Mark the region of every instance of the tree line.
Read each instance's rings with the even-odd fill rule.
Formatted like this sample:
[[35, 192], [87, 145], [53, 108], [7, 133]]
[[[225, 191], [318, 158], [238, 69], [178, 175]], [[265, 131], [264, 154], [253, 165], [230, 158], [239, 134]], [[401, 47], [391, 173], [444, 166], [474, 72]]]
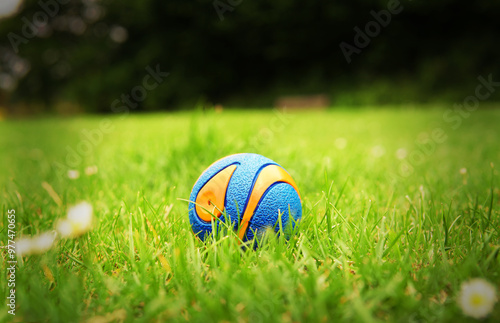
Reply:
[[[76, 107], [91, 112], [113, 112], [113, 103], [129, 94], [134, 96], [131, 110], [159, 110], [215, 104], [239, 106], [270, 106], [278, 96], [294, 94], [327, 94], [333, 105], [384, 104], [459, 100], [473, 90], [479, 76], [492, 74], [494, 79], [500, 80], [500, 67], [498, 63], [500, 20], [500, 3], [482, 0], [472, 2], [445, 0], [434, 2], [399, 0], [278, 1], [246, 0], [120, 0], [25, 0], [17, 14], [0, 20], [0, 105], [52, 111], [58, 107]], [[149, 69], [158, 68], [166, 77], [152, 89], [139, 93]]]

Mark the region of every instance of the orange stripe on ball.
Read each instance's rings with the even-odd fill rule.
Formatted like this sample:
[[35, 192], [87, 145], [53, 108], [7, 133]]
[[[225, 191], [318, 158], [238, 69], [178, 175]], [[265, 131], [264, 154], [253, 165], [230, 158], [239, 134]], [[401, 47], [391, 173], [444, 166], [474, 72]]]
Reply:
[[300, 199], [300, 194], [296, 184], [290, 175], [281, 167], [277, 165], [270, 165], [262, 169], [257, 179], [250, 195], [248, 203], [243, 216], [238, 235], [241, 240], [244, 237], [248, 226], [251, 219], [259, 202], [266, 191], [272, 184], [279, 182], [284, 182], [290, 184], [297, 192]]
[[214, 216], [216, 217], [220, 217], [224, 209], [226, 192], [231, 177], [238, 165], [230, 165], [215, 175], [200, 189], [195, 202], [196, 208], [196, 212], [201, 219], [207, 222], [212, 221]]

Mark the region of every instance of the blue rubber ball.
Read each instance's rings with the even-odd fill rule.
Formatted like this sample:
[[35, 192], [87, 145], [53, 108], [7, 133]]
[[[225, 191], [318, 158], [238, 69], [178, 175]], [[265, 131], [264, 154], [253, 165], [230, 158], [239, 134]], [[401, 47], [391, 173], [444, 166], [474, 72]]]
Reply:
[[291, 176], [280, 165], [269, 159], [257, 154], [242, 153], [228, 156], [217, 161], [210, 166], [203, 172], [194, 185], [190, 196], [189, 211], [189, 219], [194, 233], [203, 240], [212, 233], [212, 222], [215, 221], [215, 228], [220, 228], [223, 223], [230, 220], [239, 237], [244, 241], [249, 241], [269, 229], [273, 229], [277, 233], [280, 229], [280, 216], [282, 229], [291, 228], [302, 217], [302, 207], [298, 188]]

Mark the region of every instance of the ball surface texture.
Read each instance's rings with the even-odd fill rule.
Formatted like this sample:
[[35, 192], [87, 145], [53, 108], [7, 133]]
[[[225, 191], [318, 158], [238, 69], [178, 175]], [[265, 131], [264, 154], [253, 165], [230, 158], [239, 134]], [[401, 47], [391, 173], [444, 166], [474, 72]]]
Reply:
[[212, 233], [212, 222], [215, 221], [215, 227], [220, 228], [223, 222], [230, 220], [239, 237], [244, 241], [248, 241], [270, 228], [276, 232], [280, 231], [280, 215], [282, 229], [290, 228], [302, 217], [302, 210], [301, 201], [298, 189], [293, 179], [280, 165], [269, 159], [257, 154], [244, 153], [227, 156], [215, 162], [204, 171], [194, 185], [190, 196], [189, 209], [189, 218], [194, 233], [203, 240]]

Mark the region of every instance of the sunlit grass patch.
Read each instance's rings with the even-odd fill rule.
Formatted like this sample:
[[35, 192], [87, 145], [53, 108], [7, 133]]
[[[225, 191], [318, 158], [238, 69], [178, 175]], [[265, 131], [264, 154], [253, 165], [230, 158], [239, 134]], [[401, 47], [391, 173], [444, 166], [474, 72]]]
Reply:
[[[113, 319], [131, 321], [239, 321], [243, 322], [350, 321], [447, 321], [466, 320], [460, 301], [462, 284], [477, 276], [490, 284], [498, 293], [500, 268], [500, 195], [498, 171], [500, 156], [498, 146], [500, 113], [496, 110], [475, 111], [457, 131], [446, 126], [440, 110], [351, 110], [300, 112], [283, 116], [287, 122], [284, 127], [272, 127], [273, 111], [230, 111], [226, 109], [221, 113], [184, 113], [112, 117], [114, 130], [63, 172], [69, 150], [79, 146], [81, 131], [99, 126], [100, 117], [83, 117], [69, 120], [7, 121], [0, 128], [3, 173], [2, 210], [16, 209], [17, 237], [37, 237], [46, 232], [58, 231], [58, 239], [43, 252], [25, 253], [16, 274], [17, 320], [66, 322]], [[206, 167], [224, 155], [252, 151], [268, 157], [283, 165], [295, 179], [303, 198], [303, 216], [287, 240], [284, 235], [263, 234], [257, 248], [242, 248], [235, 235], [222, 231], [204, 242], [195, 237], [189, 225], [187, 201], [194, 182]], [[440, 127], [448, 139], [431, 147], [425, 135]], [[498, 302], [487, 312], [486, 321], [500, 321]], [[3, 306], [0, 320], [12, 319]], [[75, 211], [70, 210], [83, 200], [89, 203]], [[411, 165], [412, 172], [400, 172], [401, 166]], [[80, 172], [78, 177], [68, 175], [68, 169]], [[0, 290], [7, 295], [7, 286], [1, 283]], [[0, 232], [5, 235], [6, 219]]]

